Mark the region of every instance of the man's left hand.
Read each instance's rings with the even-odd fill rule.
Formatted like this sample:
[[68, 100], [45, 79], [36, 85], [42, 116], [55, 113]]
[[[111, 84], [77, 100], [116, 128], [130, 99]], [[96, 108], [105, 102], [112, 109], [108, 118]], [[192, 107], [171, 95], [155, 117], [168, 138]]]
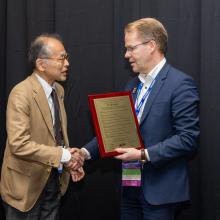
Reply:
[[70, 172], [72, 179], [73, 182], [77, 182], [81, 180], [85, 175], [84, 171], [82, 167], [78, 168], [80, 169], [74, 170], [70, 170]]
[[114, 157], [114, 158], [119, 159], [123, 161], [129, 161], [140, 160], [141, 158], [141, 150], [139, 150], [135, 148], [116, 148], [115, 151], [121, 154], [119, 155]]

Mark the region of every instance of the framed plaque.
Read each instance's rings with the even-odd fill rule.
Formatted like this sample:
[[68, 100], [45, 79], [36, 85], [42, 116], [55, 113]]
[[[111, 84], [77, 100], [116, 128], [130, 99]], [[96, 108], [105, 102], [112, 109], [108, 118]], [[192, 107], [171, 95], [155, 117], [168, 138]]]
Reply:
[[108, 157], [118, 155], [118, 154], [114, 149], [118, 147], [123, 148], [133, 147], [138, 149], [143, 148], [143, 144], [140, 133], [139, 128], [138, 122], [135, 111], [132, 99], [130, 92], [116, 92], [112, 93], [91, 95], [88, 96], [90, 108], [95, 129], [101, 157]]

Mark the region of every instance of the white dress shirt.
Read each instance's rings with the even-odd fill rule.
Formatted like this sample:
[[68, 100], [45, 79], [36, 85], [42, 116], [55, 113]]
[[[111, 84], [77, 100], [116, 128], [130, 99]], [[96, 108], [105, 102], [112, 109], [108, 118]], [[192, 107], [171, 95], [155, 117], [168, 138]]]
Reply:
[[[164, 65], [166, 61], [165, 57], [164, 59], [157, 64], [149, 73], [145, 74], [139, 74], [138, 78], [139, 78], [142, 83], [144, 84], [141, 90], [139, 95], [136, 100], [135, 105], [135, 107], [139, 104], [142, 98], [145, 94], [152, 83], [155, 83], [154, 79], [155, 79], [160, 71]], [[145, 100], [142, 106], [138, 115], [137, 116], [139, 124], [143, 113], [143, 112], [145, 105], [149, 96], [149, 93]]]
[[[54, 89], [54, 87], [49, 84], [41, 77], [36, 73], [37, 74], [35, 74], [37, 78], [44, 90], [45, 94], [47, 98], [48, 103], [51, 113], [53, 124], [53, 126], [55, 122], [54, 107], [53, 101], [51, 95], [52, 89]], [[65, 146], [60, 146], [58, 147], [62, 148], [62, 155], [61, 160], [60, 162], [62, 163], [69, 162], [71, 158], [71, 154], [67, 149], [63, 148]]]

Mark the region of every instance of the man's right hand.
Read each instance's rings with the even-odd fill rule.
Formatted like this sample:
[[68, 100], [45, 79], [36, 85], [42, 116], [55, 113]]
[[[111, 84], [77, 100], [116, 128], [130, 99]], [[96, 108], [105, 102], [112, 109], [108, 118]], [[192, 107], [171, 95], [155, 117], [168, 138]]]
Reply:
[[81, 150], [77, 148], [67, 148], [71, 154], [71, 158], [69, 162], [65, 163], [64, 162], [64, 166], [68, 168], [69, 169], [73, 170], [77, 170], [81, 167], [82, 167], [84, 163], [84, 159], [85, 159], [83, 154]]

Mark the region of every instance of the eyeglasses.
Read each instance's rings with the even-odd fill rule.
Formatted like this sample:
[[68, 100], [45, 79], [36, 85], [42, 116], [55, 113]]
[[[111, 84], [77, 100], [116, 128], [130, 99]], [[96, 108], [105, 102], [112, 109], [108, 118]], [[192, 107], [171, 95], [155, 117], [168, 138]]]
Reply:
[[66, 52], [64, 55], [63, 53], [60, 57], [54, 58], [56, 57], [39, 57], [42, 59], [58, 60], [64, 62], [66, 59], [68, 62], [69, 58], [69, 56]]
[[129, 46], [126, 48], [126, 52], [131, 52], [132, 53], [138, 46], [147, 44], [148, 43], [152, 40], [152, 39], [145, 42], [143, 42], [139, 44], [133, 46]]

